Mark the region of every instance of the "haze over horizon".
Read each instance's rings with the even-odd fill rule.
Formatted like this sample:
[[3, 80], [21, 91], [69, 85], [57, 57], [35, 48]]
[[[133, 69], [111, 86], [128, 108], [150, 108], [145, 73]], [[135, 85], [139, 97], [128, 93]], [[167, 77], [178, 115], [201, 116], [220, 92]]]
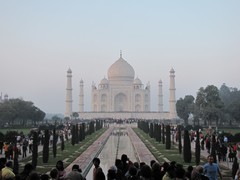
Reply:
[[124, 0], [120, 2], [107, 0], [103, 1], [45, 1], [15, 0], [11, 1], [0, 1], [0, 93], [8, 94], [9, 98], [22, 98], [27, 101], [31, 101], [46, 113], [65, 113], [66, 84], [67, 68], [71, 68], [73, 76], [72, 80], [73, 88], [73, 111], [78, 111], [79, 83], [82, 78], [84, 82], [84, 110], [91, 111], [91, 88], [92, 82], [99, 83], [107, 74], [108, 68], [120, 57], [120, 49], [123, 53], [123, 58], [135, 69], [135, 77], [140, 78], [145, 87], [149, 81], [151, 86], [151, 111], [157, 111], [158, 80], [163, 80], [164, 110], [168, 111], [169, 85], [169, 72], [172, 67], [175, 71], [176, 95], [176, 100], [187, 95], [195, 96], [199, 88], [209, 85], [214, 85], [219, 88], [224, 83], [230, 87], [240, 88], [240, 78], [239, 74], [240, 60], [240, 10], [240, 1], [236, 0], [230, 1], [216, 0], [210, 1], [140, 1], [130, 1]]

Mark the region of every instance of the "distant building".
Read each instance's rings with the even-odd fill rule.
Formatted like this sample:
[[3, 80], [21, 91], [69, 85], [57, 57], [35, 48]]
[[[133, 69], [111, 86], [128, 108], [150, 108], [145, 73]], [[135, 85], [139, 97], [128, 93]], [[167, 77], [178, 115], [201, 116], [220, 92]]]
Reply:
[[[146, 86], [143, 85], [141, 80], [137, 77], [135, 77], [135, 72], [133, 68], [127, 61], [123, 59], [121, 52], [120, 57], [117, 61], [112, 64], [108, 70], [108, 78], [104, 77], [99, 83], [98, 88], [93, 82], [92, 87], [91, 112], [84, 112], [84, 89], [83, 80], [80, 81], [79, 106], [79, 117], [83, 119], [107, 118], [122, 119], [134, 118], [147, 119], [173, 119], [177, 118], [176, 112], [175, 85], [175, 71], [171, 68], [170, 75], [170, 89], [169, 106], [170, 112], [163, 112], [163, 101], [162, 80], [159, 81], [158, 102], [158, 112], [151, 112], [150, 101], [150, 86], [149, 82]], [[65, 116], [71, 117], [72, 113], [72, 72], [70, 68], [67, 72], [66, 104]]]
[[0, 103], [1, 103], [8, 100], [8, 95], [6, 94], [3, 96], [1, 91], [0, 99]]

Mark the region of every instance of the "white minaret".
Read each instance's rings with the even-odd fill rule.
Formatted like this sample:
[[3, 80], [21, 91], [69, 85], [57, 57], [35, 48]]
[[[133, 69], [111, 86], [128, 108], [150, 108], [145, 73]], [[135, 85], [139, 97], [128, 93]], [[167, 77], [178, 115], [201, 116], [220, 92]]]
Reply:
[[176, 109], [176, 105], [175, 90], [176, 90], [175, 87], [175, 74], [174, 74], [175, 72], [173, 68], [170, 71], [170, 87], [169, 92], [170, 90], [169, 94], [170, 92], [169, 105], [169, 114], [170, 112], [169, 118], [172, 119], [177, 118]]
[[79, 102], [79, 112], [83, 112], [84, 110], [84, 95], [83, 84], [83, 80], [81, 79], [80, 83], [80, 87]]
[[160, 80], [159, 83], [159, 88], [158, 101], [159, 101], [158, 104], [158, 110], [159, 112], [163, 112], [163, 97], [162, 84], [162, 80]]
[[69, 68], [67, 72], [67, 81], [66, 96], [66, 106], [65, 117], [71, 117], [72, 115], [72, 101], [73, 103], [72, 98], [72, 72], [70, 68]]

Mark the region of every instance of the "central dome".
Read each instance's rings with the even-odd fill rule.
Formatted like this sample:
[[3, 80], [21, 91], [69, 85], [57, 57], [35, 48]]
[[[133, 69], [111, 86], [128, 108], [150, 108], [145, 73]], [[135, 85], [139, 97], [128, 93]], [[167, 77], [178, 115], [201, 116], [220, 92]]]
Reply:
[[134, 79], [135, 73], [133, 68], [128, 62], [123, 59], [121, 55], [120, 56], [120, 57], [116, 62], [112, 64], [108, 70], [108, 79], [111, 80], [124, 80], [133, 81]]

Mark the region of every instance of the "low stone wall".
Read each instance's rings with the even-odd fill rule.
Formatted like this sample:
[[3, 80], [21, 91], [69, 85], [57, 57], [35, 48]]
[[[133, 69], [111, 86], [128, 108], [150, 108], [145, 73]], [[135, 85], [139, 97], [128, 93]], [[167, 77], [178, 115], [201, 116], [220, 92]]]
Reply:
[[106, 119], [110, 118], [115, 119], [157, 119], [161, 120], [166, 119], [173, 119], [168, 117], [170, 117], [170, 113], [168, 112], [82, 112], [80, 113], [79, 114], [79, 118], [82, 119], [99, 119], [103, 118]]

